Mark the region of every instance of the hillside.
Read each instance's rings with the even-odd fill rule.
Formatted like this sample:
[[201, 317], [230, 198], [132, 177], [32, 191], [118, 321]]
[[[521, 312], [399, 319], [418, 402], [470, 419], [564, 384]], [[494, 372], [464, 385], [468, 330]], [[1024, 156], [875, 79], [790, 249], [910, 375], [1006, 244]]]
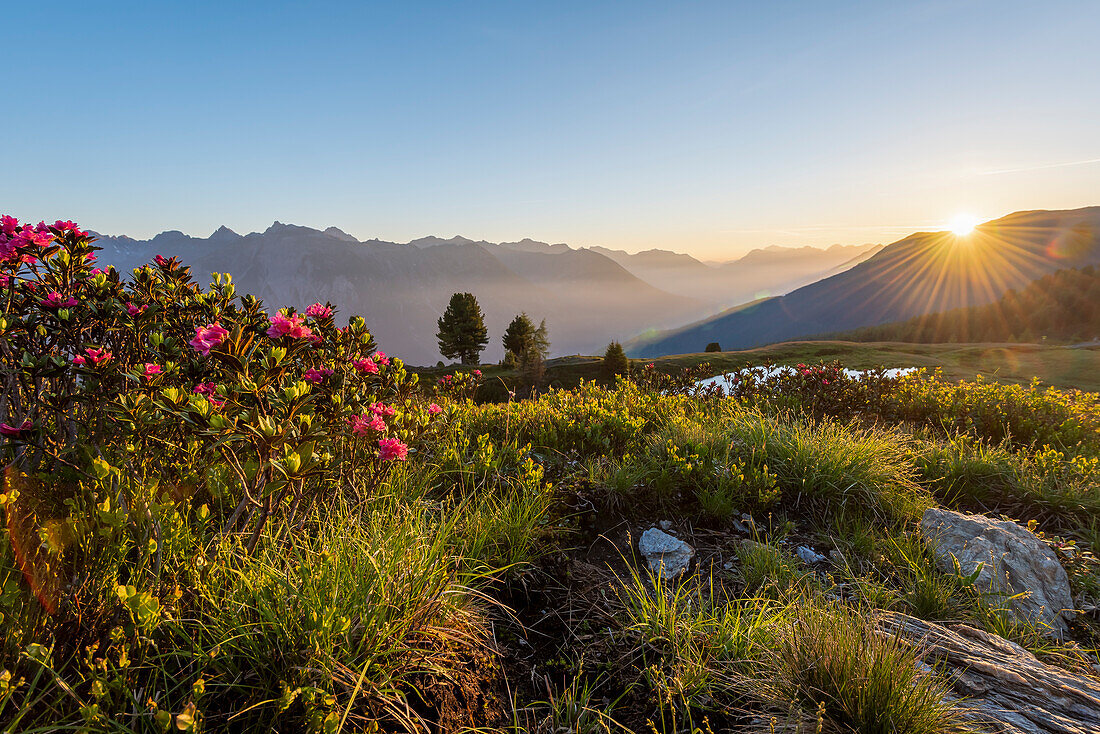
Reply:
[[239, 290], [255, 293], [271, 308], [330, 300], [343, 314], [366, 313], [382, 349], [404, 355], [412, 364], [433, 364], [441, 358], [436, 349], [436, 321], [454, 291], [477, 294], [492, 338], [483, 358], [495, 361], [502, 356], [499, 337], [514, 315], [522, 310], [547, 320], [555, 351], [596, 351], [615, 338], [694, 317], [708, 306], [699, 301], [665, 292], [642, 281], [599, 253], [573, 250], [564, 253], [518, 252], [499, 246], [457, 238], [433, 244], [421, 239], [411, 246], [378, 240], [360, 242], [333, 227], [325, 232], [276, 222], [264, 232], [241, 236], [224, 227], [208, 238], [193, 238], [179, 232], [165, 232], [145, 242], [123, 237], [99, 237], [101, 264], [113, 264], [124, 273], [159, 254], [184, 256], [200, 279], [212, 272], [232, 272]]
[[1074, 210], [1020, 212], [986, 223], [964, 238], [945, 232], [916, 233], [886, 247], [872, 257], [846, 271], [778, 297], [765, 300], [739, 310], [661, 334], [639, 338], [626, 345], [633, 356], [652, 356], [699, 351], [709, 342], [717, 341], [726, 349], [740, 349], [817, 334], [831, 333], [902, 320], [925, 314], [991, 303], [1011, 289], [1020, 289], [1037, 278], [1056, 270], [1100, 263], [1100, 206]]
[[1039, 340], [1073, 343], [1100, 339], [1100, 273], [1093, 265], [1080, 269], [1065, 269], [1040, 278], [1019, 291], [1010, 290], [999, 300], [992, 304], [920, 316], [906, 321], [859, 329], [829, 337], [856, 341], [885, 341], [930, 343], [947, 342], [1026, 342]]

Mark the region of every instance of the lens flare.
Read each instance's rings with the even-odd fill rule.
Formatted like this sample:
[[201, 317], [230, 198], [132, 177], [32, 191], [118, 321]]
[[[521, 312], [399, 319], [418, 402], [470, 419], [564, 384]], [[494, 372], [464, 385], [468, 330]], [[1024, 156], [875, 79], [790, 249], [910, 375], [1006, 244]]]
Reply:
[[971, 234], [976, 226], [981, 223], [980, 219], [973, 215], [965, 213], [959, 213], [950, 220], [948, 227], [951, 232], [960, 238]]

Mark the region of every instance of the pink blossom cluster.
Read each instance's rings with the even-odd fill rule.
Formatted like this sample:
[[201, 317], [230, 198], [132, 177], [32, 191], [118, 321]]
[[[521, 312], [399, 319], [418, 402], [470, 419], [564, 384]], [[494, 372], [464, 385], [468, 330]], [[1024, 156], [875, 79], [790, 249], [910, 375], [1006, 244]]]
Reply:
[[303, 374], [303, 379], [312, 384], [320, 384], [325, 378], [334, 374], [334, 370], [327, 368], [308, 368]]
[[353, 359], [352, 364], [356, 371], [362, 374], [378, 374], [380, 371], [378, 366], [375, 360], [370, 358], [362, 358], [358, 359]]
[[214, 395], [216, 393], [217, 385], [212, 382], [208, 382], [204, 383], [200, 383], [195, 385], [193, 389], [193, 393], [206, 396]]
[[196, 336], [188, 343], [204, 356], [209, 356], [211, 349], [218, 346], [223, 343], [230, 333], [216, 322], [203, 327], [196, 327]]
[[427, 412], [431, 415], [437, 415], [441, 413], [443, 409], [436, 403], [431, 403], [428, 407]]
[[299, 339], [312, 338], [314, 335], [311, 329], [303, 324], [304, 320], [301, 316], [286, 316], [280, 312], [270, 319], [270, 326], [266, 332], [269, 337], [274, 338], [280, 338], [284, 336], [295, 339]]
[[60, 293], [55, 291], [50, 291], [47, 295], [40, 303], [43, 307], [52, 309], [69, 308], [77, 305], [77, 300], [71, 296], [67, 297]]
[[408, 453], [408, 448], [406, 444], [395, 438], [383, 438], [378, 441], [379, 447], [379, 458], [383, 461], [391, 461], [395, 460], [402, 461], [406, 460]]
[[333, 314], [333, 308], [318, 302], [311, 305], [305, 310], [305, 315], [310, 318], [319, 319], [331, 317]]
[[144, 379], [149, 380], [163, 372], [163, 368], [155, 363], [145, 363], [143, 375]]
[[128, 315], [132, 317], [139, 315], [143, 313], [148, 309], [148, 305], [141, 305], [139, 306], [131, 302], [127, 302], [126, 305]]
[[95, 348], [86, 348], [83, 355], [79, 355], [73, 358], [72, 363], [78, 366], [87, 366], [98, 367], [105, 363], [113, 358], [113, 353], [105, 349]]
[[15, 217], [5, 215], [0, 218], [0, 261], [17, 266], [24, 263], [34, 263], [38, 257], [25, 250], [44, 247], [54, 240], [55, 236], [44, 222], [40, 222], [37, 226], [29, 224], [20, 225]]
[[366, 436], [371, 431], [383, 432], [388, 428], [384, 418], [393, 416], [397, 413], [394, 407], [380, 402], [376, 402], [368, 406], [368, 411], [358, 416], [354, 416], [348, 420], [352, 428], [352, 434], [359, 436]]

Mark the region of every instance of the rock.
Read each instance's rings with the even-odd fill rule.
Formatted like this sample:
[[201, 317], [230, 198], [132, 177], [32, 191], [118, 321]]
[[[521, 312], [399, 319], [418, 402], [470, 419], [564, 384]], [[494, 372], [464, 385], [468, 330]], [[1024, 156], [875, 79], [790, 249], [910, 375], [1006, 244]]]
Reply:
[[659, 529], [665, 532], [671, 531], [672, 526], [672, 522], [668, 520], [660, 520], [658, 524]]
[[968, 717], [977, 725], [995, 724], [992, 730], [1008, 734], [1093, 734], [1100, 731], [1100, 680], [1042, 663], [1025, 649], [996, 635], [961, 624], [941, 625], [894, 612], [881, 612], [875, 622], [882, 632], [898, 636], [920, 652], [922, 662], [944, 671]]
[[819, 554], [807, 546], [798, 546], [796, 550], [796, 554], [805, 564], [815, 564], [820, 562], [826, 560], [825, 556]]
[[847, 560], [843, 553], [838, 549], [833, 549], [829, 552], [829, 556], [832, 560], [835, 563], [839, 566], [843, 566], [847, 564]]
[[943, 570], [953, 573], [957, 559], [961, 573], [969, 576], [979, 565], [984, 563], [975, 583], [980, 590], [1005, 595], [1008, 607], [1018, 618], [1047, 626], [1056, 635], [1061, 636], [1068, 628], [1065, 620], [1073, 617], [1073, 603], [1067, 574], [1050, 548], [1030, 531], [1014, 522], [997, 520], [981, 515], [969, 515], [931, 507], [924, 513], [921, 523], [921, 533], [931, 544], [938, 563]]
[[686, 571], [696, 551], [687, 543], [656, 528], [650, 528], [643, 533], [638, 543], [639, 552], [645, 559], [650, 570], [667, 580], [673, 579]]

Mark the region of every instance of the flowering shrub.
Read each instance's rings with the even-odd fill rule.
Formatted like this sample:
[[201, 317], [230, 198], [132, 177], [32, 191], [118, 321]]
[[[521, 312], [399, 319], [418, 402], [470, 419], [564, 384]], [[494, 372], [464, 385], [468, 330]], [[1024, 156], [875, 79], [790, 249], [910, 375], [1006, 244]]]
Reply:
[[161, 483], [185, 483], [232, 506], [224, 531], [251, 530], [247, 546], [251, 550], [270, 516], [280, 512], [299, 524], [310, 504], [325, 493], [348, 491], [367, 496], [432, 428], [439, 411], [429, 412], [415, 397], [416, 376], [408, 374], [401, 362], [377, 351], [361, 317], [354, 317], [346, 328], [336, 328], [332, 305], [315, 303], [301, 315], [288, 308], [269, 316], [252, 296], [237, 298], [230, 276], [216, 274], [208, 291], [193, 282], [190, 270], [173, 257], [156, 256], [155, 263], [135, 270], [127, 282], [113, 269], [96, 269], [93, 239], [71, 222], [32, 226], [4, 216], [0, 233], [0, 271], [3, 281], [0, 339], [0, 437], [0, 458], [25, 472], [66, 470], [85, 476], [94, 457], [138, 483], [148, 479], [135, 456], [156, 456], [155, 471]]

